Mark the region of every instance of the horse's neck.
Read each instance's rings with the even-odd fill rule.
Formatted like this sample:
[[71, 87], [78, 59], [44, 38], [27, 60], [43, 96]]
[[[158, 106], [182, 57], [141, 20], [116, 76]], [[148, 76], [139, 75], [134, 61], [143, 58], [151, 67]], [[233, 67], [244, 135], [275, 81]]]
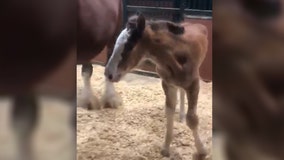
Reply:
[[168, 72], [172, 72], [176, 74], [178, 74], [182, 72], [183, 68], [176, 60], [172, 54], [168, 53], [160, 54], [162, 53], [154, 54], [148, 53], [146, 56], [146, 58], [155, 63], [158, 68], [164, 70]]

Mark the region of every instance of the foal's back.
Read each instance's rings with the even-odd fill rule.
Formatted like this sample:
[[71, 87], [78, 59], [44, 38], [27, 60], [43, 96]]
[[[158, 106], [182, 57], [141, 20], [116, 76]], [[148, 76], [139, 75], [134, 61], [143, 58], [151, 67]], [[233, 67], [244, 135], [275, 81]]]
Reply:
[[[167, 24], [172, 25], [173, 29], [179, 29], [184, 28], [184, 32], [180, 34], [174, 34], [163, 29], [159, 32], [156, 33], [153, 39], [158, 39], [162, 37], [161, 43], [162, 45], [158, 48], [161, 49], [153, 54], [161, 54], [158, 61], [162, 63], [157, 64], [157, 71], [160, 75], [167, 83], [171, 83], [180, 87], [185, 88], [189, 86], [193, 80], [199, 78], [199, 68], [205, 58], [207, 50], [208, 44], [207, 33], [207, 29], [204, 25], [200, 24], [183, 23], [181, 24], [172, 24], [170, 22]], [[181, 25], [179, 26], [173, 27], [173, 25]], [[169, 56], [165, 54], [171, 54]]]

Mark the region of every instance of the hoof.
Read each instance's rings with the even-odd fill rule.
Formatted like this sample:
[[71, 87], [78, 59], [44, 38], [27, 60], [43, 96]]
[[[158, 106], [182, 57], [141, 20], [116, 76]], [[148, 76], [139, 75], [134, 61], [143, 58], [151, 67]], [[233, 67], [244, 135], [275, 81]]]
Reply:
[[94, 98], [90, 99], [90, 102], [87, 108], [89, 110], [101, 109], [101, 106], [98, 99], [96, 97], [92, 97]]
[[165, 157], [170, 157], [170, 153], [169, 150], [165, 149], [162, 149], [161, 151], [161, 155]]
[[96, 98], [98, 97], [92, 96], [88, 97], [82, 97], [82, 98], [78, 100], [78, 102], [77, 106], [80, 107], [90, 110], [101, 109], [101, 106], [98, 99]]
[[206, 155], [208, 154], [205, 153], [197, 153], [193, 154], [193, 160], [205, 160], [206, 159]]
[[103, 96], [101, 102], [102, 100], [102, 104], [104, 108], [117, 108], [122, 105], [122, 99], [119, 95], [115, 94], [117, 95], [109, 96]]

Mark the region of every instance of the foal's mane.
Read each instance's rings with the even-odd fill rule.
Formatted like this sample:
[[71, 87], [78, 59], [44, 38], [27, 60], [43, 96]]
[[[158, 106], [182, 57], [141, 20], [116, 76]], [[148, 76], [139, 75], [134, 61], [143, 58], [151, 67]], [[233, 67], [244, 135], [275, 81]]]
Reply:
[[[180, 35], [184, 33], [184, 27], [177, 23], [172, 22], [167, 20], [146, 20], [146, 25], [149, 25], [153, 31], [163, 30], [167, 30], [172, 33], [176, 35]], [[138, 15], [133, 15], [129, 17], [126, 27], [131, 29], [136, 27], [136, 23], [138, 18]]]

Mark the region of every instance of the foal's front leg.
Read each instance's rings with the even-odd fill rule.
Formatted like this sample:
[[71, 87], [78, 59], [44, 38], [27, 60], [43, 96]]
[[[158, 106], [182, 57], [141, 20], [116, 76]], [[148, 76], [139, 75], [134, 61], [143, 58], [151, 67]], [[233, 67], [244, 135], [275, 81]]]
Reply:
[[187, 124], [191, 130], [192, 130], [195, 143], [195, 146], [197, 150], [197, 154], [195, 154], [193, 159], [200, 160], [201, 160], [205, 159], [206, 155], [207, 154], [202, 142], [201, 142], [198, 131], [198, 127], [199, 121], [198, 117], [196, 113], [197, 107], [198, 98], [200, 86], [199, 83], [199, 79], [195, 79], [197, 80], [194, 80], [190, 87], [186, 90], [188, 101], [188, 110], [187, 114], [186, 119]]
[[166, 116], [167, 118], [166, 133], [165, 140], [163, 148], [161, 152], [162, 155], [168, 157], [170, 156], [170, 145], [172, 140], [173, 128], [173, 123], [176, 103], [177, 101], [177, 88], [174, 86], [168, 84], [164, 81], [162, 81], [162, 85], [165, 95], [166, 98], [165, 105]]

